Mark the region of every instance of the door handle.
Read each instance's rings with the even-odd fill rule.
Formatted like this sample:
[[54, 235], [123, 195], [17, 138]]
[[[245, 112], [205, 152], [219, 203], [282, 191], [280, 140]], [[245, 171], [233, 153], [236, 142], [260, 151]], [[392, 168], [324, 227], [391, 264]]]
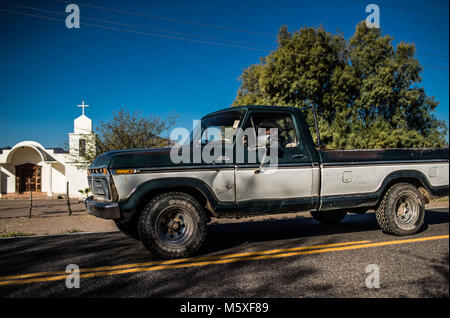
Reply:
[[303, 154], [297, 154], [293, 155], [293, 158], [300, 159], [300, 158], [304, 158], [306, 156]]

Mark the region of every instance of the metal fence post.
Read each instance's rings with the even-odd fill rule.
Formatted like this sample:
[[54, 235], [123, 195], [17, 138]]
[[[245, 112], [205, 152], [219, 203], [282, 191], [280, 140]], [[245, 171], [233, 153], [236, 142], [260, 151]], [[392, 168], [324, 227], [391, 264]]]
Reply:
[[70, 217], [72, 215], [72, 211], [70, 205], [69, 190], [69, 182], [67, 182], [66, 185], [66, 195], [67, 203], [69, 214]]
[[28, 218], [31, 218], [33, 202], [32, 192], [31, 183], [30, 179], [28, 177], [27, 181], [29, 186], [30, 194], [29, 209], [29, 213]]

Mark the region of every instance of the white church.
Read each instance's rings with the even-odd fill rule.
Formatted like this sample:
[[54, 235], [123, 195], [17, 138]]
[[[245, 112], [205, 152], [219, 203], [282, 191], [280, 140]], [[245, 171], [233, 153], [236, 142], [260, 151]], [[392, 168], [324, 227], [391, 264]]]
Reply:
[[92, 129], [92, 121], [84, 113], [84, 108], [90, 105], [85, 105], [83, 101], [79, 107], [82, 107], [82, 115], [74, 120], [74, 129], [73, 133], [69, 133], [69, 151], [66, 151], [61, 148], [47, 148], [35, 141], [22, 141], [12, 147], [0, 148], [0, 198], [20, 196], [32, 190], [34, 195], [52, 197], [56, 195], [62, 195], [66, 193], [67, 181], [69, 185], [69, 197], [78, 197], [82, 196], [78, 191], [88, 188], [87, 175], [86, 169], [80, 168], [81, 158], [88, 149], [92, 149], [95, 138]]

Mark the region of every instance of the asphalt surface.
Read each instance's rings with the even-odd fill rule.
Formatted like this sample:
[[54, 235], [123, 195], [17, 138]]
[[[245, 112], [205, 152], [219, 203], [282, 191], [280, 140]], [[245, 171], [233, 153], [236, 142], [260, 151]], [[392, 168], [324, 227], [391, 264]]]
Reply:
[[[339, 225], [328, 226], [322, 225], [309, 218], [210, 225], [205, 246], [192, 260], [164, 262], [155, 260], [140, 243], [117, 232], [0, 239], [0, 297], [226, 297], [296, 297], [449, 297], [449, 208], [427, 210], [424, 227], [417, 235], [401, 237], [384, 234], [378, 227], [373, 213], [362, 215], [349, 214]], [[66, 288], [66, 267], [70, 264], [77, 264], [81, 270], [80, 288]], [[366, 268], [370, 263], [379, 267], [379, 288], [368, 288]]]

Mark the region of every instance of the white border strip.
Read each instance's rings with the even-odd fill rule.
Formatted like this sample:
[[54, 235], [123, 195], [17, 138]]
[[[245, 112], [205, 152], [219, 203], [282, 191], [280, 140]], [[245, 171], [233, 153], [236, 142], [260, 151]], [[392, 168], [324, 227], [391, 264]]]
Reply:
[[22, 236], [6, 237], [0, 237], [0, 240], [11, 239], [18, 239], [37, 238], [43, 237], [62, 236], [78, 235], [91, 234], [96, 234], [103, 233], [107, 234], [114, 233], [121, 233], [120, 230], [116, 230], [118, 231], [105, 231], [83, 232], [67, 233], [55, 234], [27, 235]]

